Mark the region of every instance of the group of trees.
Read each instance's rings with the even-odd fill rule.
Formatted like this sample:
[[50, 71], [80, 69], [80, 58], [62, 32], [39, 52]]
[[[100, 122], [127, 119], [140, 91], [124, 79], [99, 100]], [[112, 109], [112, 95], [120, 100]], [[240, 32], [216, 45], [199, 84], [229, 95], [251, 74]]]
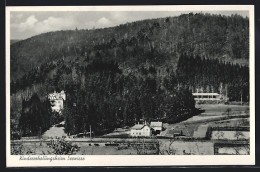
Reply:
[[222, 62], [216, 59], [208, 59], [202, 58], [198, 56], [195, 57], [185, 54], [180, 57], [178, 62], [177, 69], [176, 73], [177, 73], [179, 82], [184, 85], [188, 85], [193, 92], [216, 92], [227, 96], [230, 101], [240, 101], [249, 102], [249, 68], [246, 66], [242, 66], [237, 64], [233, 64], [228, 62]]
[[[124, 75], [118, 70], [110, 68], [110, 70], [104, 71], [98, 71], [90, 73], [88, 68], [83, 70], [73, 77], [79, 78], [77, 84], [68, 86], [66, 90], [67, 98], [63, 112], [66, 121], [65, 126], [65, 132], [72, 134], [89, 131], [90, 124], [95, 134], [101, 134], [110, 131], [117, 127], [128, 125], [130, 126], [140, 120], [150, 121], [156, 119], [164, 120], [171, 123], [187, 119], [196, 113], [195, 103], [191, 93], [187, 88], [177, 88], [177, 83], [174, 84], [172, 76], [168, 78], [169, 82], [173, 84], [172, 89], [167, 91], [161, 87], [158, 76], [150, 70], [147, 74], [138, 77], [132, 74]], [[57, 86], [62, 89], [58, 84]]]
[[23, 100], [22, 103], [22, 109], [20, 113], [21, 113], [19, 120], [18, 130], [19, 130], [21, 136], [39, 136], [52, 126], [54, 124], [56, 124], [62, 121], [63, 119], [59, 113], [55, 111], [52, 111], [51, 106], [52, 106], [50, 101], [46, 98], [42, 100], [39, 97], [35, 92], [29, 100]]
[[19, 126], [22, 132], [23, 137], [24, 136], [31, 136], [40, 135], [51, 126], [50, 121], [52, 111], [51, 106], [51, 105], [48, 99], [41, 101], [37, 94], [33, 94], [30, 100], [26, 101], [25, 100], [22, 102], [22, 106], [21, 115], [19, 122]]

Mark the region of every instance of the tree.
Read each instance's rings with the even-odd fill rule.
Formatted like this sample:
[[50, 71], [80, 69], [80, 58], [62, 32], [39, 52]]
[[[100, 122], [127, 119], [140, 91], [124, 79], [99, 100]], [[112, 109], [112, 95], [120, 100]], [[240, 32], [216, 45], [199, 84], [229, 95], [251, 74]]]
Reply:
[[22, 143], [11, 143], [11, 155], [35, 155], [35, 150], [30, 149], [30, 148], [26, 150]]
[[223, 138], [224, 134], [224, 132], [222, 131], [217, 131], [215, 135], [218, 139]]
[[233, 110], [231, 108], [227, 108], [226, 111], [227, 115], [229, 116], [231, 111]]
[[47, 100], [41, 101], [37, 94], [36, 93], [32, 95], [31, 99], [27, 101], [23, 99], [22, 105], [21, 118], [20, 116], [19, 123], [19, 128], [21, 129], [24, 136], [35, 136], [41, 134], [45, 131], [50, 127], [50, 119], [52, 111], [50, 102]]
[[240, 131], [236, 131], [234, 135], [235, 138], [236, 136], [237, 140], [239, 140], [239, 137], [244, 137], [244, 134]]
[[59, 123], [63, 121], [64, 119], [64, 118], [61, 113], [55, 111], [53, 112], [52, 113], [50, 119], [50, 125], [58, 124]]
[[22, 155], [24, 151], [24, 146], [21, 144], [11, 144], [11, 155]]
[[162, 155], [174, 155], [176, 154], [176, 150], [173, 145], [174, 141], [174, 139], [170, 139], [169, 143], [167, 143], [163, 145], [161, 145], [163, 144], [159, 142], [159, 154]]

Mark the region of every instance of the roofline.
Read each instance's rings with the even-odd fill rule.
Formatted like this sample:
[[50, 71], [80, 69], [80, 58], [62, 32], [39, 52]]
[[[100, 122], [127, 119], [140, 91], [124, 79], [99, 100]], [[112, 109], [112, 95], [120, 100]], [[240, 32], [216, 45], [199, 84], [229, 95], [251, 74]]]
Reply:
[[219, 95], [221, 94], [215, 93], [191, 93], [194, 95]]
[[[148, 126], [150, 128], [148, 125], [143, 124], [143, 126], [139, 129], [136, 130], [140, 130], [146, 126]], [[130, 129], [135, 129], [133, 128], [134, 126]], [[139, 123], [139, 125], [140, 125], [140, 124]]]

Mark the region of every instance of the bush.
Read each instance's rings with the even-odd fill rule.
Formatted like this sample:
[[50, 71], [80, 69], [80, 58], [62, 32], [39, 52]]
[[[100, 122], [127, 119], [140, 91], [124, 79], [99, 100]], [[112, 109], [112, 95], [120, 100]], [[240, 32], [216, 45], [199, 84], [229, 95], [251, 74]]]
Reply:
[[26, 150], [24, 146], [22, 145], [24, 144], [19, 143], [17, 144], [11, 144], [11, 155], [35, 155], [35, 150], [29, 149]]
[[60, 138], [62, 139], [55, 140], [51, 140], [50, 143], [47, 143], [48, 147], [52, 148], [53, 150], [53, 152], [52, 153], [56, 155], [72, 155], [77, 152], [79, 151], [80, 147], [77, 145], [72, 145], [72, 143], [67, 141], [66, 142], [64, 138]]
[[22, 144], [11, 144], [11, 155], [22, 155], [24, 151], [24, 148]]

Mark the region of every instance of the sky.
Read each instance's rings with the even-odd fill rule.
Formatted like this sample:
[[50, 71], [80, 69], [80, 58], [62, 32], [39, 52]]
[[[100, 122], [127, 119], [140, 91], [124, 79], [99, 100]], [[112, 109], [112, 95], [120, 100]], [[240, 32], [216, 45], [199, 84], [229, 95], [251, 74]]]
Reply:
[[[190, 13], [191, 12], [195, 13], [200, 11], [136, 11], [70, 11], [66, 12], [62, 11], [46, 11], [42, 12], [28, 11], [12, 11], [10, 14], [10, 35], [11, 39], [26, 39], [33, 36], [44, 33], [52, 31], [65, 30], [72, 30], [77, 28], [79, 29], [83, 29], [102, 28], [115, 26], [129, 22], [147, 19], [178, 16], [182, 14]], [[244, 17], [249, 16], [249, 11], [203, 11], [203, 13], [220, 14], [229, 16], [233, 14], [238, 14]]]

